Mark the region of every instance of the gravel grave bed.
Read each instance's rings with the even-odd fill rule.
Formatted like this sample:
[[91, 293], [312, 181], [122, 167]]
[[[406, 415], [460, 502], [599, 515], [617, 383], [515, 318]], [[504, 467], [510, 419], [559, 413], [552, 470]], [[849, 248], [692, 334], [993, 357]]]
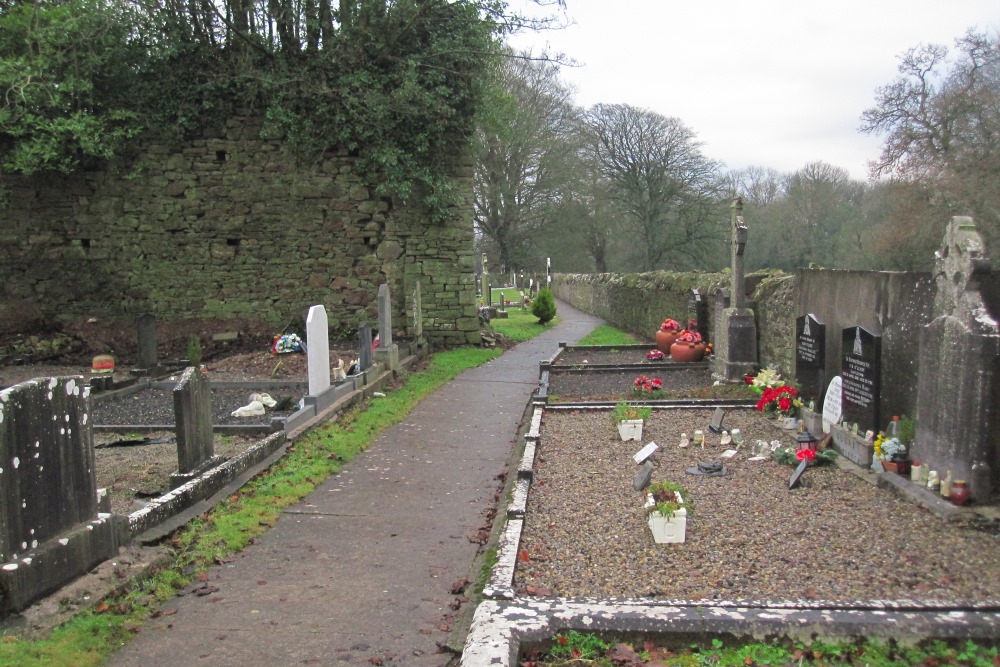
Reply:
[[[272, 418], [287, 416], [294, 412], [294, 406], [306, 392], [306, 388], [286, 387], [268, 387], [264, 382], [254, 388], [211, 388], [212, 424], [217, 425], [266, 426], [270, 424]], [[135, 392], [121, 394], [101, 400], [99, 394], [93, 403], [92, 416], [93, 423], [98, 426], [170, 425], [175, 421], [172, 387], [148, 387]], [[240, 407], [248, 404], [252, 393], [267, 393], [280, 404], [290, 405], [285, 410], [267, 409], [264, 415], [247, 417], [234, 417], [231, 413]]]
[[[694, 510], [688, 516], [685, 544], [654, 544], [646, 521], [642, 496], [631, 488], [636, 469], [632, 456], [642, 445], [634, 441], [621, 442], [607, 410], [545, 410], [514, 583], [520, 594], [565, 597], [625, 597], [701, 600], [825, 600], [841, 602], [871, 600], [964, 601], [1000, 600], [1000, 538], [964, 525], [950, 524], [837, 466], [810, 467], [799, 489], [787, 490], [791, 467], [769, 460], [750, 463], [748, 450], [725, 462], [729, 476], [709, 478], [686, 474], [685, 469], [717, 458], [724, 448], [706, 428], [713, 411], [701, 409], [656, 410], [644, 428], [643, 441], [660, 443], [659, 465], [652, 478], [682, 483]], [[783, 431], [752, 409], [727, 411], [725, 426], [741, 429], [746, 439], [742, 448], [749, 450], [756, 439], [794, 444], [794, 432]], [[680, 432], [692, 433], [697, 427], [706, 431], [706, 448], [678, 448]]]
[[658, 378], [663, 381], [664, 389], [659, 399], [702, 398], [717, 398], [751, 400], [758, 398], [742, 384], [724, 384], [712, 386], [711, 369], [706, 365], [698, 364], [690, 367], [653, 370], [633, 369], [621, 371], [591, 370], [580, 372], [552, 369], [549, 374], [548, 396], [556, 401], [573, 400], [643, 400], [649, 397], [632, 394], [633, 383], [641, 375]]

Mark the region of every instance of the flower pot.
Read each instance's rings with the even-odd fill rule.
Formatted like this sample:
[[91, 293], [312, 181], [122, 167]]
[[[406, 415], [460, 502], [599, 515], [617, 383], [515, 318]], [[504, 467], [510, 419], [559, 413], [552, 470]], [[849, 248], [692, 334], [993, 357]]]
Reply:
[[704, 354], [704, 344], [681, 342], [675, 342], [670, 348], [670, 353], [673, 360], [680, 363], [695, 362], [701, 361]]
[[634, 440], [641, 441], [642, 436], [643, 422], [642, 418], [637, 420], [623, 420], [619, 422], [618, 427], [619, 434], [622, 441]]
[[882, 465], [886, 471], [906, 476], [909, 476], [911, 464], [911, 460], [894, 461], [882, 460]]
[[656, 332], [655, 337], [657, 348], [666, 353], [670, 353], [671, 346], [676, 340], [679, 334], [679, 330], [665, 330], [661, 329]]
[[[686, 529], [686, 520], [687, 510], [683, 507], [677, 510], [672, 517], [667, 518], [652, 510], [655, 505], [652, 494], [647, 494], [645, 508], [649, 511], [647, 521], [655, 543], [685, 543]], [[678, 503], [684, 502], [679, 492], [676, 496]]]

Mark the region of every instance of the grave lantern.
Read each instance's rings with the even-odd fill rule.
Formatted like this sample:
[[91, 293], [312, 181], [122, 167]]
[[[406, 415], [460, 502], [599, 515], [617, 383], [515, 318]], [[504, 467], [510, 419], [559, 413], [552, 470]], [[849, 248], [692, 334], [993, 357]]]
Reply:
[[807, 449], [815, 453], [816, 450], [818, 439], [813, 435], [807, 431], [805, 431], [796, 435], [797, 451], [805, 450]]

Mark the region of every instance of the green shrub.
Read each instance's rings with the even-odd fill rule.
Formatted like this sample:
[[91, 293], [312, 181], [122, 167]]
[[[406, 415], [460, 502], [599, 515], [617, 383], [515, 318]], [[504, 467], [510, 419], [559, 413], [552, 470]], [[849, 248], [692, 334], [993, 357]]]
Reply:
[[552, 320], [556, 315], [556, 306], [554, 297], [550, 288], [542, 288], [539, 292], [536, 298], [531, 305], [531, 311], [534, 316], [537, 317], [540, 323], [544, 324]]

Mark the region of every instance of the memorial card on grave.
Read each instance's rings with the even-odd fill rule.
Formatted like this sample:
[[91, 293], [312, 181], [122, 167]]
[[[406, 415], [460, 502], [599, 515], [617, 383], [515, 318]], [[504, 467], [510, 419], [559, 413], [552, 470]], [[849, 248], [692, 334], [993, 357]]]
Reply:
[[798, 486], [801, 482], [802, 477], [808, 464], [808, 459], [803, 459], [793, 472], [789, 479], [788, 489], [791, 490]]
[[800, 390], [800, 398], [806, 404], [813, 400], [817, 406], [822, 403], [823, 397], [823, 389], [826, 383], [825, 370], [825, 325], [812, 314], [808, 314], [796, 318], [796, 359], [795, 374]]
[[844, 420], [858, 425], [860, 432], [869, 429], [878, 430], [880, 422], [879, 408], [881, 367], [881, 336], [877, 335], [861, 326], [848, 327], [842, 331], [842, 360], [841, 367], [842, 389], [842, 408]]

